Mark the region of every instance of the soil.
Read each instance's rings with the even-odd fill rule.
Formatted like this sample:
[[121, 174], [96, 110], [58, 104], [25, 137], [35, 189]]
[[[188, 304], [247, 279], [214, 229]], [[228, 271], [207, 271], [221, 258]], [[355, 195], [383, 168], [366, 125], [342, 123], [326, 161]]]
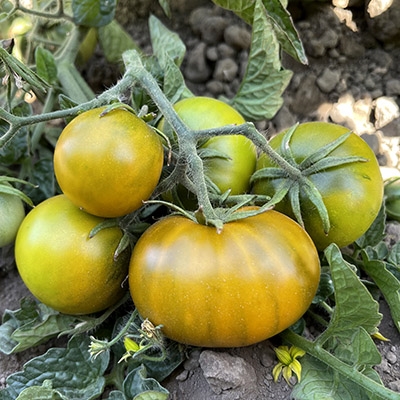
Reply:
[[[367, 18], [363, 3], [351, 8], [352, 19], [346, 23], [339, 20], [329, 3], [291, 2], [291, 11], [301, 38], [303, 39], [309, 62], [306, 67], [287, 56], [283, 58], [284, 66], [294, 72], [292, 80], [284, 95], [284, 105], [272, 120], [256, 121], [257, 127], [270, 136], [297, 121], [327, 120], [347, 125], [365, 138], [374, 150], [382, 168], [383, 177], [399, 175], [400, 105], [400, 49], [396, 34], [382, 37], [382, 30]], [[200, 0], [189, 2], [176, 1], [172, 20], [166, 19], [156, 3], [136, 0], [136, 7], [127, 6], [128, 2], [120, 1], [119, 21], [132, 35], [143, 50], [151, 52], [147, 22], [149, 11], [161, 18], [169, 28], [178, 32], [187, 47], [187, 55], [181, 69], [193, 94], [201, 95], [233, 97], [244, 73], [249, 46], [248, 37], [249, 28], [232, 14], [215, 7], [210, 1]], [[171, 393], [170, 399], [182, 400], [291, 399], [291, 388], [282, 380], [274, 383], [271, 369], [277, 363], [271, 346], [278, 344], [272, 339], [252, 346], [235, 349], [193, 349], [186, 361], [164, 384]], [[400, 393], [400, 335], [392, 320], [386, 303], [381, 299], [380, 304], [383, 318], [379, 331], [391, 341], [377, 343], [383, 360], [376, 368], [386, 386]], [[0, 277], [0, 313], [19, 308], [21, 298], [30, 295], [12, 265]], [[95, 90], [100, 91], [114, 83], [118, 78], [118, 69], [106, 63], [99, 53], [84, 72]], [[11, 356], [0, 355], [0, 387], [5, 386], [5, 380], [8, 375], [21, 369], [23, 364], [32, 357], [42, 353], [51, 345], [63, 343], [63, 339]], [[400, 241], [400, 223], [387, 223], [387, 238], [392, 244]], [[0, 249], [0, 267], [12, 259], [12, 248]], [[228, 27], [235, 33], [227, 34]]]

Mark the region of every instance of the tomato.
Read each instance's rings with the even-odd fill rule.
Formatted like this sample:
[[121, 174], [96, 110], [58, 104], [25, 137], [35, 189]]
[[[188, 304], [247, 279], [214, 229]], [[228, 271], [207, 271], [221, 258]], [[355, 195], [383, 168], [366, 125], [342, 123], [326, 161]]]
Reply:
[[104, 217], [119, 217], [127, 214], [139, 208], [144, 200], [150, 197], [159, 180], [163, 164], [163, 150], [161, 142], [158, 136], [143, 120], [123, 109], [116, 109], [101, 117], [100, 115], [104, 108], [97, 108], [80, 114], [67, 125], [61, 134], [56, 144], [54, 154], [54, 169], [57, 180], [64, 194], [77, 206], [94, 215]]
[[121, 286], [127, 275], [130, 254], [127, 249], [114, 260], [114, 254], [123, 233], [118, 226], [101, 230], [90, 239], [89, 232], [105, 219], [88, 214], [71, 203], [65, 195], [59, 195], [48, 199], [41, 203], [28, 213], [21, 225], [17, 235], [15, 246], [15, 258], [17, 267], [21, 277], [27, 287], [35, 297], [48, 306], [67, 314], [86, 314], [100, 311], [114, 304], [121, 298], [125, 291]]
[[[324, 233], [322, 222], [315, 207], [304, 193], [300, 192], [300, 204], [306, 230], [314, 241], [318, 249], [322, 250], [331, 243], [336, 243], [340, 248], [352, 243], [366, 232], [376, 217], [382, 204], [383, 194], [383, 182], [377, 160], [373, 152], [366, 142], [356, 134], [352, 133], [344, 142], [329, 155], [342, 157], [347, 156], [357, 156], [366, 158], [368, 162], [356, 162], [335, 167], [310, 175], [309, 178], [319, 191], [327, 209], [331, 226], [328, 234]], [[292, 136], [290, 143], [291, 151], [296, 162], [299, 163], [322, 147], [349, 131], [346, 127], [324, 122], [310, 122], [299, 125]], [[253, 189], [254, 193], [272, 196], [281, 183], [280, 179], [264, 179], [256, 180]], [[293, 217], [291, 206], [287, 196], [275, 206], [276, 210]], [[262, 154], [259, 158], [256, 170], [276, 165], [266, 154]], [[272, 138], [270, 142], [271, 147], [282, 155], [280, 147], [285, 131]]]
[[400, 221], [400, 177], [388, 181], [385, 183], [384, 190], [385, 199], [386, 213], [389, 219]]
[[131, 296], [139, 313], [156, 325], [162, 325], [162, 331], [167, 337], [185, 344], [208, 347], [234, 347], [250, 345], [268, 338], [282, 331], [300, 319], [311, 303], [319, 283], [320, 268], [317, 250], [307, 233], [295, 222], [286, 216], [273, 210], [225, 224], [221, 233], [212, 227], [199, 224], [179, 215], [165, 217], [148, 228], [136, 244], [132, 254], [129, 270], [129, 281]]
[[[205, 173], [218, 188], [223, 192], [230, 190], [232, 195], [246, 193], [249, 189], [250, 183], [250, 178], [255, 169], [257, 156], [255, 145], [247, 137], [240, 135], [226, 135], [211, 138], [201, 145], [201, 149], [212, 150], [222, 153], [226, 158], [213, 157], [204, 159], [204, 163]], [[189, 128], [195, 130], [205, 130], [232, 124], [241, 124], [245, 123], [244, 118], [233, 108], [227, 104], [219, 100], [206, 97], [190, 97], [182, 100], [176, 103], [174, 107], [178, 115]], [[164, 119], [159, 124], [159, 130], [165, 129], [164, 124]]]
[[0, 247], [2, 247], [10, 244], [14, 241], [17, 234], [18, 229], [21, 223], [25, 216], [25, 212], [23, 202], [18, 196], [6, 193], [0, 193]]

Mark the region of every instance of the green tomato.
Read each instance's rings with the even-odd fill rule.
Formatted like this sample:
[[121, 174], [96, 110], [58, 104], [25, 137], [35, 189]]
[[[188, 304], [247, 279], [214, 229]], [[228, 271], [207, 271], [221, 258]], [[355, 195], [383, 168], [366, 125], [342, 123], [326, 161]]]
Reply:
[[127, 273], [130, 253], [127, 249], [115, 259], [114, 254], [123, 234], [118, 226], [102, 229], [92, 237], [88, 236], [92, 229], [106, 220], [87, 213], [78, 208], [64, 195], [58, 195], [45, 200], [28, 213], [21, 225], [15, 243], [15, 260], [20, 276], [31, 293], [44, 304], [66, 314], [87, 314], [101, 311], [116, 303], [126, 291], [123, 286]]
[[[250, 185], [250, 178], [255, 169], [257, 156], [256, 147], [249, 139], [241, 135], [224, 135], [208, 139], [200, 145], [200, 151], [211, 151], [220, 153], [223, 157], [203, 157], [204, 166], [206, 175], [219, 189], [223, 193], [230, 189], [230, 195], [242, 194], [248, 192]], [[174, 107], [178, 115], [189, 128], [195, 130], [205, 130], [233, 124], [235, 125], [242, 124], [246, 122], [242, 116], [233, 108], [227, 104], [219, 100], [206, 97], [190, 97], [182, 100], [176, 103]], [[159, 125], [159, 130], [165, 130], [163, 119]]]
[[16, 236], [19, 228], [25, 216], [25, 212], [23, 202], [18, 196], [6, 193], [0, 193], [0, 247], [5, 246], [14, 242]]
[[386, 209], [386, 213], [389, 219], [400, 221], [400, 177], [386, 182], [384, 187], [385, 203]]
[[90, 110], [82, 113], [72, 120], [63, 130], [56, 144], [54, 154], [54, 169], [57, 180], [63, 192], [74, 204], [87, 212], [100, 217], [118, 217], [128, 214], [142, 206], [144, 200], [148, 200], [158, 183], [161, 174], [163, 163], [163, 150], [160, 138], [144, 121], [127, 110], [121, 109], [115, 109], [101, 117], [105, 107]]
[[155, 325], [163, 325], [162, 331], [169, 338], [188, 345], [211, 347], [231, 347], [246, 346], [266, 339], [284, 330], [300, 319], [310, 305], [319, 284], [320, 268], [318, 253], [308, 234], [296, 222], [282, 214], [271, 210], [254, 216], [225, 224], [220, 234], [214, 227], [202, 225], [182, 216], [176, 215], [165, 217], [148, 228], [134, 247], [129, 269], [129, 286], [134, 303], [142, 317], [147, 318]]
[[[331, 226], [328, 235], [324, 231], [322, 222], [315, 206], [304, 193], [300, 192], [300, 205], [304, 222], [305, 228], [315, 242], [318, 249], [322, 250], [330, 244], [335, 242], [340, 248], [350, 244], [366, 232], [378, 214], [383, 201], [383, 182], [378, 163], [372, 150], [365, 141], [352, 132], [348, 139], [329, 155], [341, 157], [348, 156], [356, 156], [365, 158], [367, 162], [356, 162], [335, 167], [310, 175], [309, 178], [320, 193], [328, 212]], [[290, 144], [291, 151], [296, 162], [301, 163], [304, 159], [349, 131], [346, 127], [323, 122], [311, 122], [298, 125], [291, 139]], [[253, 186], [253, 193], [273, 196], [283, 181], [279, 179], [264, 179], [256, 180]], [[293, 217], [293, 213], [290, 202], [287, 195], [274, 209]], [[274, 163], [265, 153], [258, 158], [257, 170], [268, 167], [277, 167]], [[281, 132], [270, 141], [270, 146], [281, 155], [281, 145], [285, 132]]]

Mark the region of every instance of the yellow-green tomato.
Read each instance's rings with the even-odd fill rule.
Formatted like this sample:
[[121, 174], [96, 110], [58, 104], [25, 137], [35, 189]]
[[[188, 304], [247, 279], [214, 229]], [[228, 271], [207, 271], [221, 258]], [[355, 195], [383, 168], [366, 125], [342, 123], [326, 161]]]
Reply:
[[[256, 148], [252, 141], [244, 136], [240, 135], [226, 135], [211, 138], [201, 144], [201, 149], [212, 150], [221, 153], [226, 158], [211, 157], [213, 158], [204, 158], [205, 173], [216, 186], [223, 192], [230, 190], [231, 195], [242, 194], [248, 191], [250, 186], [250, 178], [255, 169], [257, 156]], [[183, 121], [190, 129], [197, 130], [204, 130], [221, 127], [227, 125], [238, 125], [246, 122], [244, 119], [235, 109], [224, 102], [213, 98], [205, 97], [190, 97], [177, 102], [174, 106], [176, 112]], [[160, 130], [164, 129], [164, 120], [162, 120], [159, 125]]]
[[202, 225], [182, 216], [168, 216], [149, 227], [136, 244], [130, 261], [129, 276], [130, 292], [135, 305], [143, 318], [147, 318], [155, 325], [162, 325], [162, 331], [167, 337], [185, 344], [208, 347], [232, 347], [245, 346], [262, 341], [284, 330], [301, 318], [310, 305], [319, 284], [320, 268], [317, 250], [307, 233], [295, 222], [286, 216], [273, 210], [233, 222], [226, 223], [220, 233], [213, 227]]
[[[327, 235], [324, 231], [322, 222], [316, 208], [304, 192], [300, 192], [300, 205], [304, 222], [305, 228], [315, 242], [318, 249], [322, 250], [332, 243], [336, 243], [340, 248], [352, 243], [366, 232], [378, 214], [383, 201], [383, 182], [378, 162], [372, 150], [364, 140], [355, 133], [351, 133], [349, 137], [328, 156], [338, 157], [356, 156], [365, 158], [366, 162], [354, 162], [331, 168], [309, 175], [309, 179], [313, 183], [320, 193], [328, 212], [331, 227]], [[298, 164], [327, 144], [332, 142], [350, 130], [345, 127], [331, 123], [319, 122], [309, 122], [298, 125], [289, 143], [293, 157]], [[277, 179], [264, 179], [256, 180], [253, 187], [253, 193], [273, 196], [282, 183], [282, 178]], [[276, 205], [274, 209], [293, 217], [291, 204], [287, 195], [281, 202]], [[268, 167], [276, 167], [276, 165], [265, 153], [258, 158], [257, 170]], [[270, 141], [270, 145], [277, 153], [282, 154], [281, 145], [285, 132], [281, 132]]]
[[14, 242], [19, 227], [25, 216], [25, 212], [23, 202], [18, 196], [6, 193], [0, 193], [0, 247], [8, 245]]
[[17, 235], [15, 246], [15, 259], [20, 276], [31, 293], [44, 304], [66, 314], [86, 314], [98, 312], [116, 303], [125, 294], [123, 283], [127, 276], [130, 252], [126, 250], [115, 259], [114, 255], [123, 233], [118, 226], [101, 230], [92, 237], [88, 236], [92, 230], [105, 219], [97, 217], [80, 210], [64, 195], [58, 195], [44, 201], [29, 212], [21, 225]]
[[84, 112], [72, 120], [63, 130], [56, 144], [54, 154], [54, 169], [57, 180], [64, 194], [77, 206], [94, 215], [102, 217], [118, 217], [128, 214], [142, 206], [144, 200], [149, 199], [159, 180], [163, 164], [163, 150], [160, 138], [144, 121], [130, 112], [121, 108], [113, 110], [102, 116], [105, 107]]

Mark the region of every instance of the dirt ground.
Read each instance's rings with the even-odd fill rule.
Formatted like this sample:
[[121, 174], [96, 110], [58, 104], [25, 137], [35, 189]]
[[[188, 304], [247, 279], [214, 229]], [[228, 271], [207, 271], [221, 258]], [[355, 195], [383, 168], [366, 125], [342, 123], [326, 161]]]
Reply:
[[[400, 45], [393, 39], [377, 38], [373, 27], [366, 20], [363, 6], [353, 8], [353, 20], [359, 29], [354, 31], [339, 19], [327, 2], [322, 6], [304, 6], [296, 3], [292, 9], [295, 23], [304, 42], [309, 59], [309, 66], [303, 66], [285, 56], [284, 61], [285, 67], [295, 72], [290, 85], [284, 95], [284, 106], [272, 121], [257, 121], [258, 128], [272, 134], [298, 121], [317, 120], [330, 120], [347, 125], [365, 138], [374, 150], [385, 174], [391, 175], [398, 173], [399, 155], [400, 119], [395, 106], [400, 104]], [[282, 380], [274, 384], [272, 376], [272, 369], [276, 362], [272, 347], [273, 339], [246, 348], [221, 350], [211, 349], [196, 349], [191, 352], [188, 359], [164, 384], [171, 393], [171, 400], [187, 400], [290, 399], [291, 388]], [[175, 10], [172, 22], [165, 21], [173, 29], [178, 31], [188, 50], [182, 69], [194, 94], [217, 96], [222, 95], [231, 96], [237, 88], [244, 70], [248, 48], [245, 41], [235, 47], [217, 28], [207, 37], [207, 31], [218, 26], [237, 26], [239, 33], [249, 29], [230, 14], [215, 9], [210, 1], [200, 0], [190, 6], [181, 1]], [[400, 336], [391, 319], [385, 302], [381, 301], [381, 311], [384, 317], [380, 329], [381, 333], [391, 341], [377, 344], [382, 356], [382, 363], [376, 368], [386, 386], [400, 393]], [[160, 9], [156, 6], [150, 10], [146, 1], [135, 1], [136, 7], [128, 13], [120, 12], [120, 21], [143, 48], [150, 51], [147, 21], [149, 11], [162, 16]], [[0, 275], [0, 314], [6, 309], [14, 310], [19, 307], [20, 298], [30, 296], [14, 268]], [[11, 373], [18, 371], [27, 360], [45, 351], [49, 345], [43, 345], [13, 356], [0, 355], [0, 387], [4, 387], [6, 377]], [[91, 78], [93, 87], [102, 90], [101, 85], [108, 86], [118, 78], [113, 66], [105, 65], [99, 56], [84, 73]], [[222, 68], [223, 74], [218, 74], [219, 58], [231, 60], [229, 65], [237, 65], [236, 74]], [[399, 224], [389, 224], [388, 231], [395, 241], [400, 240]], [[12, 256], [11, 249], [3, 249], [0, 255], [3, 263]], [[391, 99], [386, 107], [378, 108], [380, 98]], [[63, 344], [64, 339], [51, 344]], [[347, 111], [343, 112], [343, 104], [348, 106]], [[127, 3], [121, 0], [121, 8]], [[202, 29], [198, 22], [207, 28]]]

